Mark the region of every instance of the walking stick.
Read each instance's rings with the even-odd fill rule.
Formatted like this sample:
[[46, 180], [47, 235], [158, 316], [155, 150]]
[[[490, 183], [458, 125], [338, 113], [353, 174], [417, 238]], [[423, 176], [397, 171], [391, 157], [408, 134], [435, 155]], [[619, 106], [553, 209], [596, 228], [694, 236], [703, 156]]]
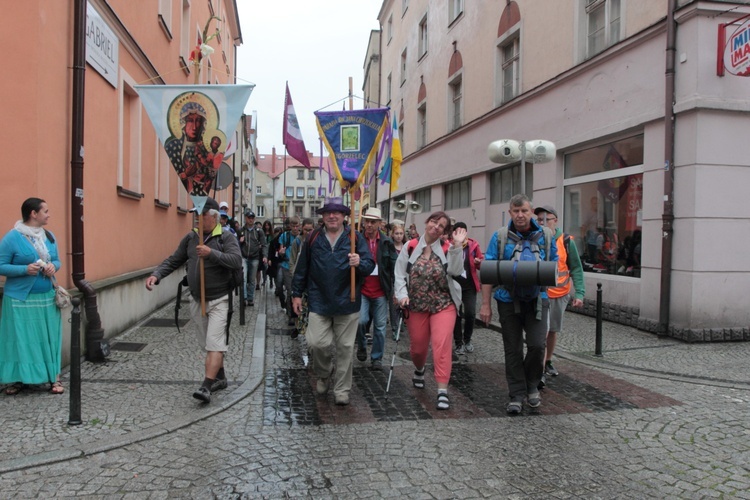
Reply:
[[398, 345], [400, 338], [400, 334], [402, 325], [405, 318], [408, 318], [408, 309], [399, 308], [399, 320], [396, 332], [396, 346], [393, 354], [388, 377], [386, 389], [386, 399], [387, 399], [394, 369], [394, 364], [398, 349]]

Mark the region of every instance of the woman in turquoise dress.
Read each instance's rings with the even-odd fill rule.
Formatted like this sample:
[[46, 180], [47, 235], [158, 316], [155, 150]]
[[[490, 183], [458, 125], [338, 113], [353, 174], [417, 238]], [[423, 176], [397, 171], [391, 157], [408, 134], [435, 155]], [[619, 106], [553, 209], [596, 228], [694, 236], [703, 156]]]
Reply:
[[21, 206], [22, 217], [0, 242], [0, 275], [5, 276], [0, 323], [0, 384], [5, 384], [5, 394], [16, 395], [25, 385], [50, 384], [50, 393], [61, 394], [64, 390], [60, 380], [62, 336], [60, 311], [55, 304], [55, 293], [51, 279], [61, 265], [54, 235], [44, 229], [50, 219], [49, 208], [44, 200], [37, 198], [28, 198]]

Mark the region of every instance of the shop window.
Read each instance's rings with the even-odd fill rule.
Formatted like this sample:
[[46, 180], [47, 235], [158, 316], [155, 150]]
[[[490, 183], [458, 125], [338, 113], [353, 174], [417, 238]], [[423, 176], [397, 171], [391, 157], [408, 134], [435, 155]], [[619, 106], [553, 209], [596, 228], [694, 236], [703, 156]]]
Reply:
[[638, 135], [565, 155], [564, 204], [563, 227], [565, 232], [574, 235], [586, 271], [607, 274], [616, 274], [640, 277], [643, 177], [643, 135]]

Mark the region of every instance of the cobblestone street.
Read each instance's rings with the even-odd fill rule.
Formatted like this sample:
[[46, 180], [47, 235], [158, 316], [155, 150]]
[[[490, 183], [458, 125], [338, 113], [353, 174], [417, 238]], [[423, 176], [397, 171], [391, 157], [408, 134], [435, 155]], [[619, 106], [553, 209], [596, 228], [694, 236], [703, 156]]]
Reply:
[[[750, 354], [746, 344], [687, 345], [616, 325], [605, 324], [605, 356], [593, 357], [593, 319], [568, 313], [556, 366], [562, 375], [549, 379], [540, 410], [509, 418], [503, 409], [507, 399], [500, 333], [480, 328], [475, 334], [476, 351], [455, 362], [450, 385], [452, 408], [445, 413], [435, 410], [435, 386], [428, 365], [426, 389], [412, 389], [407, 333], [397, 346], [388, 333], [383, 372], [356, 361], [350, 406], [335, 407], [332, 395], [315, 397], [314, 378], [308, 369], [304, 336], [292, 340], [278, 302], [270, 293], [251, 310], [247, 327], [233, 327], [230, 387], [207, 407], [198, 406], [189, 395], [201, 377], [200, 353], [193, 345], [189, 324], [183, 331], [184, 344], [174, 360], [168, 356], [172, 327], [162, 338], [150, 337], [150, 359], [131, 362], [153, 370], [137, 380], [130, 370], [130, 353], [101, 366], [84, 363], [84, 402], [101, 392], [102, 403], [121, 405], [107, 410], [111, 426], [87, 424], [76, 429], [64, 425], [64, 402], [55, 409], [36, 407], [51, 400], [46, 393], [0, 398], [9, 437], [2, 446], [5, 457], [17, 459], [0, 470], [0, 498], [60, 497], [105, 498], [641, 498], [750, 498], [750, 437], [747, 430], [750, 374], [741, 366], [727, 374], [722, 365]], [[69, 458], [42, 465], [18, 466], [21, 456], [70, 447], [72, 438], [85, 448]], [[264, 327], [265, 361], [257, 389], [248, 386], [259, 357], [250, 357], [260, 340], [254, 337], [255, 320]], [[395, 357], [393, 378], [387, 398], [385, 392], [393, 352]], [[135, 328], [120, 340], [133, 341], [147, 330]], [[132, 442], [108, 448], [103, 442], [131, 437]], [[98, 413], [95, 402], [84, 405], [88, 415]], [[166, 430], [146, 435], [156, 422]], [[103, 451], [97, 453], [91, 432]], [[169, 317], [172, 309], [165, 309], [159, 316]], [[29, 418], [19, 417], [19, 404]], [[54, 426], [41, 420], [56, 418]]]

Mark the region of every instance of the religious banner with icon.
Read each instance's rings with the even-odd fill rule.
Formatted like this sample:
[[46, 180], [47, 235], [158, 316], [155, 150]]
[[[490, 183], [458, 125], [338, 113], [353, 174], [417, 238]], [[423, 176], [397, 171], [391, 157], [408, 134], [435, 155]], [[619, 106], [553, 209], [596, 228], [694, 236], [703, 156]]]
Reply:
[[387, 119], [389, 108], [373, 108], [350, 111], [315, 112], [319, 134], [329, 152], [329, 157], [341, 186], [353, 193], [365, 178], [368, 168], [376, 157], [383, 134], [388, 125]]
[[197, 209], [201, 211], [206, 199], [215, 183], [216, 176], [223, 162], [237, 148], [228, 148], [254, 85], [141, 85], [135, 87], [172, 165]]

